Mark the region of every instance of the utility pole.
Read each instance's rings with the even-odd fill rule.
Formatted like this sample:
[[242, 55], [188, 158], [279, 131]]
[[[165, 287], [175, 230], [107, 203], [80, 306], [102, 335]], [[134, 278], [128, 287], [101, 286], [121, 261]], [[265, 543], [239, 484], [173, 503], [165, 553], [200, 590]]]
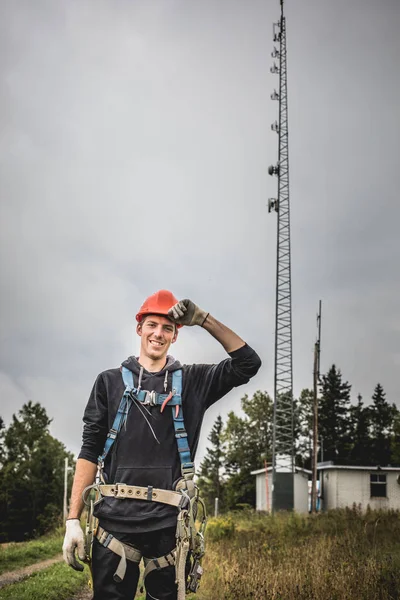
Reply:
[[64, 485], [63, 506], [63, 521], [65, 524], [68, 514], [68, 501], [67, 503], [68, 497], [68, 471], [72, 471], [74, 467], [69, 467], [68, 464], [68, 459], [66, 456], [65, 460], [64, 469]]
[[63, 508], [63, 521], [65, 524], [68, 515], [67, 500], [68, 475], [68, 459], [66, 456], [65, 460], [64, 473], [64, 487]]
[[318, 336], [314, 348], [313, 388], [313, 434], [312, 457], [312, 478], [311, 501], [311, 512], [316, 514], [317, 508], [317, 498], [318, 494], [317, 485], [317, 477], [318, 437], [318, 386], [320, 378], [320, 362], [321, 340], [321, 310], [322, 304], [320, 299], [319, 304], [319, 311], [317, 317], [317, 322]]
[[270, 175], [276, 175], [278, 179], [278, 191], [277, 198], [268, 198], [268, 210], [277, 212], [277, 244], [276, 289], [275, 352], [273, 442], [272, 477], [272, 510], [292, 510], [294, 506], [294, 444], [293, 419], [292, 334], [291, 269], [290, 215], [289, 190], [288, 114], [287, 82], [286, 21], [283, 10], [283, 0], [280, 0], [281, 14], [279, 21], [273, 24], [273, 40], [276, 44], [271, 55], [275, 59], [271, 68], [271, 73], [279, 75], [279, 92], [274, 91], [270, 99], [279, 101], [279, 124], [276, 120], [270, 128], [278, 134], [278, 161], [276, 165], [271, 165], [268, 170]]
[[264, 461], [265, 471], [265, 479], [266, 491], [266, 511], [269, 512], [270, 512], [269, 492], [268, 472], [268, 464], [266, 460]]

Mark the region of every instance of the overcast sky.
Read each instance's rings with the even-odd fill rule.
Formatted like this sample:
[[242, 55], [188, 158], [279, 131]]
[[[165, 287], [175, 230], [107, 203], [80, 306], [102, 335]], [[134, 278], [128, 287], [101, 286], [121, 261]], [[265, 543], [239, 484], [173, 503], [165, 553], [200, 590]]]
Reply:
[[[1, 334], [0, 413], [6, 421], [29, 399], [44, 405], [53, 420], [52, 433], [76, 454], [80, 447], [82, 413], [95, 378], [100, 371], [119, 365], [127, 356], [138, 352], [133, 319], [144, 298], [160, 288], [170, 288], [178, 298], [188, 297], [239, 333], [262, 356], [263, 366], [250, 385], [234, 390], [206, 414], [197, 462], [204, 456], [206, 438], [217, 415], [240, 409], [240, 398], [259, 389], [273, 392], [276, 234], [276, 215], [267, 213], [267, 198], [276, 195], [277, 180], [266, 173], [269, 165], [277, 162], [277, 136], [269, 127], [277, 118], [278, 104], [269, 98], [279, 78], [271, 73], [272, 25], [280, 16], [279, 0], [3, 0], [0, 5], [1, 133], [0, 145], [1, 227]], [[400, 2], [396, 0], [287, 0], [290, 183], [292, 236], [294, 393], [312, 385], [312, 367], [318, 300], [323, 300], [322, 343], [322, 372], [335, 362], [352, 386], [353, 400], [359, 392], [368, 404], [377, 381], [383, 385], [389, 401], [400, 405], [399, 225], [400, 51]], [[226, 357], [222, 348], [203, 329], [182, 329], [172, 353], [183, 362], [216, 362]]]

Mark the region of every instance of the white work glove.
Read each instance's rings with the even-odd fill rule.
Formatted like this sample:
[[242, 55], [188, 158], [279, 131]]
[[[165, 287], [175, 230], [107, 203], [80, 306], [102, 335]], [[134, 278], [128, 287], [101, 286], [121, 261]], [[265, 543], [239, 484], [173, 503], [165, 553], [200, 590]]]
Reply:
[[75, 551], [77, 547], [78, 556], [81, 561], [85, 561], [86, 557], [84, 542], [84, 536], [79, 519], [70, 519], [66, 521], [66, 532], [63, 544], [63, 557], [65, 562], [74, 569], [78, 571], [84, 571], [84, 566], [76, 560]]
[[209, 313], [202, 310], [189, 299], [185, 299], [180, 301], [176, 304], [168, 311], [168, 315], [176, 324], [181, 325], [193, 326], [196, 325], [203, 326], [204, 323]]

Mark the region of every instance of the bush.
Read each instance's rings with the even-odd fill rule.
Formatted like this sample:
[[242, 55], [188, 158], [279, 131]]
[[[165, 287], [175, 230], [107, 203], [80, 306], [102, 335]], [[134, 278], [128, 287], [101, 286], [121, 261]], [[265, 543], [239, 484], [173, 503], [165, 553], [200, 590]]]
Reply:
[[213, 518], [208, 521], [206, 533], [208, 539], [212, 541], [219, 541], [225, 539], [230, 539], [234, 536], [235, 532], [235, 524], [233, 520], [230, 516], [224, 516], [226, 517]]

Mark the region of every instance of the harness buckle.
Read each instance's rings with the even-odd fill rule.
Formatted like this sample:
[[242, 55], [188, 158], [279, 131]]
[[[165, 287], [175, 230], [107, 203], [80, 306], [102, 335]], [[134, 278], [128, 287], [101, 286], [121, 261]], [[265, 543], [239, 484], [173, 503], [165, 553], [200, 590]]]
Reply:
[[184, 479], [188, 479], [186, 478], [193, 479], [195, 472], [195, 467], [193, 462], [189, 463], [184, 463], [181, 467], [181, 472]]
[[[103, 546], [107, 548], [110, 543], [112, 540], [114, 536], [112, 534], [108, 533], [108, 534], [104, 541], [101, 542]], [[107, 533], [106, 531], [105, 533]]]
[[114, 497], [118, 498], [119, 499], [125, 499], [125, 496], [123, 495], [119, 496], [120, 489], [121, 487], [121, 492], [122, 492], [126, 491], [124, 489], [126, 486], [126, 484], [121, 482], [119, 483], [115, 483], [112, 490]]
[[145, 399], [142, 404], [145, 405], [155, 406], [156, 404], [156, 392], [154, 391], [142, 390], [144, 391], [146, 396]]
[[107, 435], [107, 437], [112, 439], [115, 440], [118, 433], [118, 430], [112, 427], [109, 431]]
[[186, 491], [182, 489], [178, 490], [181, 494], [181, 499], [179, 503], [179, 508], [182, 510], [186, 510], [190, 505], [190, 498]]

